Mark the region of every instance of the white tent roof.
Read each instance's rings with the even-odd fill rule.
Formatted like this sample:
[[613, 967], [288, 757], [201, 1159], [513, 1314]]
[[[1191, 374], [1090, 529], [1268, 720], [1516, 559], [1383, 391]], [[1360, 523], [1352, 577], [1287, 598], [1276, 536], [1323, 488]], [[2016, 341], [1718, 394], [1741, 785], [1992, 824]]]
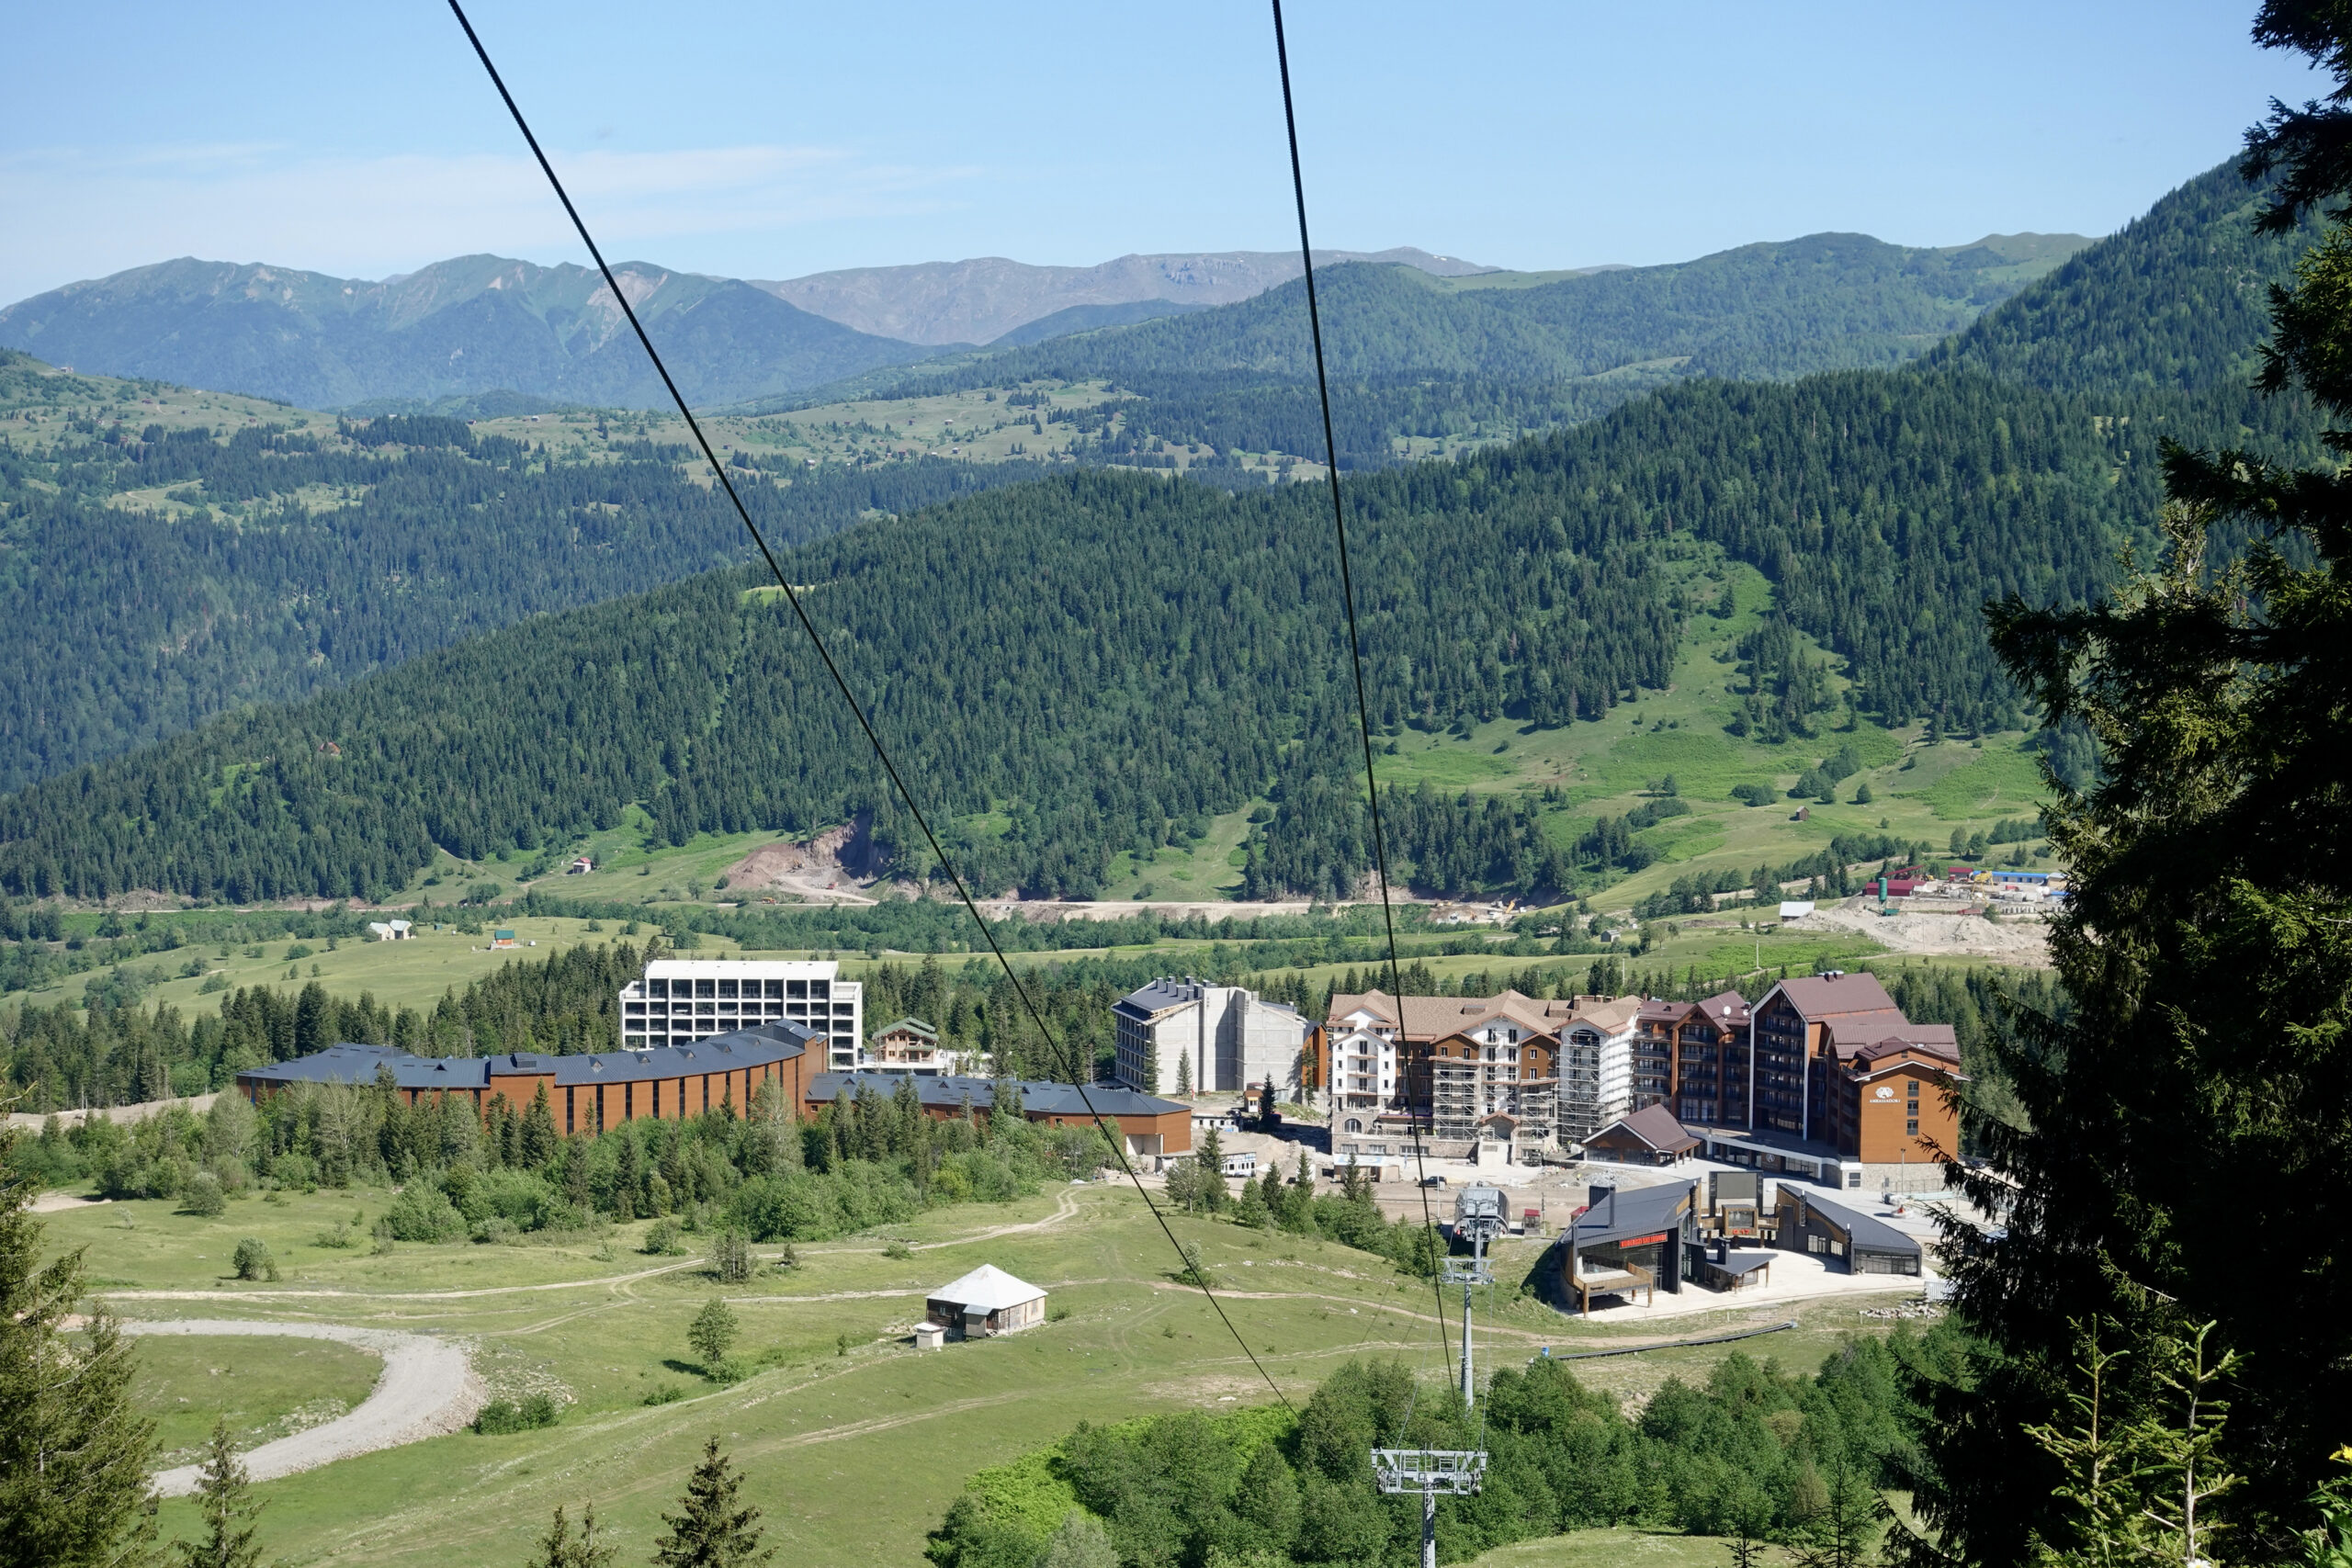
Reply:
[[928, 1293], [929, 1300], [945, 1302], [961, 1308], [978, 1308], [992, 1312], [1044, 1297], [1047, 1292], [990, 1265], [984, 1265], [969, 1273]]
[[1798, 919], [1812, 915], [1816, 908], [1815, 902], [1808, 900], [1781, 901], [1779, 909], [1780, 917], [1784, 919]]

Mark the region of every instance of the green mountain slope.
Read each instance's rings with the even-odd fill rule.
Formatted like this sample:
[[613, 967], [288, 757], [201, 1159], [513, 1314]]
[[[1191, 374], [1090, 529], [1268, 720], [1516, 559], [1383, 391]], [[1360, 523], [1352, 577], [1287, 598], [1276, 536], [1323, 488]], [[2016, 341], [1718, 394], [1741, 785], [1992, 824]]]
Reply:
[[[15, 632], [0, 649], [0, 787], [10, 788], [183, 731], [237, 704], [295, 698], [542, 612], [590, 604], [748, 558], [740, 520], [689, 477], [684, 448], [578, 432], [575, 456], [549, 457], [544, 442], [475, 434], [456, 420], [397, 420], [348, 428], [329, 418], [159, 386], [67, 375], [0, 349], [0, 615]], [[794, 544], [847, 525], [871, 511], [899, 512], [1019, 478], [1023, 468], [921, 460], [863, 472], [835, 466], [782, 479], [746, 471], [739, 480], [775, 539]]]
[[[1695, 604], [1677, 604], [1667, 562], [1704, 543], [1777, 576], [1791, 620], [1845, 651], [1863, 705], [1894, 718], [1997, 723], [2011, 705], [1976, 630], [1973, 605], [2000, 589], [2071, 597], [2095, 589], [2152, 491], [2146, 457], [2124, 461], [2085, 402], [1974, 378], [1850, 374], [1787, 386], [1684, 388], [1590, 426], [1480, 456], [1373, 475], [1353, 488], [1363, 552], [1359, 585], [1383, 726], [1445, 728], [1513, 713], [1539, 728], [1600, 714], [1636, 687], [1664, 685]], [[1145, 476], [1090, 474], [1018, 485], [803, 547], [788, 562], [926, 796], [946, 816], [995, 817], [968, 841], [984, 885], [1088, 893], [1116, 850], [1169, 841], [1187, 818], [1232, 810], [1271, 788], [1289, 809], [1348, 768], [1348, 694], [1326, 517], [1312, 486], [1238, 496]], [[664, 834], [812, 828], [878, 807], [885, 847], [897, 836], [871, 764], [784, 610], [731, 573], [487, 636], [300, 705], [264, 708], [0, 802], [0, 885], [86, 895], [153, 885], [208, 897], [345, 896], [396, 886], [440, 843], [469, 855], [613, 823], [631, 801], [646, 802]]]
[[[1920, 251], [1858, 235], [1822, 234], [1781, 243], [1749, 245], [1685, 264], [1541, 278], [1503, 273], [1442, 279], [1403, 266], [1341, 265], [1321, 275], [1319, 288], [1344, 459], [1354, 466], [1388, 461], [1392, 437], [1435, 434], [1471, 423], [1527, 428], [1590, 418], [1660, 384], [1708, 376], [1758, 379], [1897, 363], [1922, 354], [2086, 243], [2075, 236], [1995, 236], [1969, 246]], [[856, 383], [866, 395], [927, 395], [945, 389], [1104, 378], [1148, 400], [1127, 421], [1129, 436], [1319, 456], [1319, 415], [1305, 398], [1312, 375], [1302, 284], [1293, 282], [1217, 310], [1072, 335], [1007, 352], [965, 356], [947, 367], [873, 374]]]
[[[1721, 672], [1748, 741], [1785, 750], [1799, 772], [1845, 713], [1962, 730], [2014, 725], [2018, 705], [1984, 645], [1977, 608], [1993, 594], [2077, 600], [2107, 583], [2120, 546], [2143, 536], [2158, 496], [2151, 426], [2192, 440], [2239, 434], [2244, 403], [2225, 362], [2167, 388], [2049, 388], [1946, 356], [1929, 364], [1771, 382], [1691, 381], [1563, 433], [1351, 480], [1377, 723], [1390, 738], [1516, 718], [1530, 735], [1590, 719], [1668, 679], [1728, 573], [1760, 572], [1778, 606]], [[1088, 474], [1016, 485], [804, 546], [788, 561], [927, 801], [951, 819], [983, 886], [1087, 895], [1115, 854], [1172, 841], [1190, 821], [1270, 798], [1273, 818], [1247, 847], [1252, 886], [1331, 891], [1364, 863], [1351, 813], [1351, 704], [1323, 497], [1312, 486], [1236, 496], [1139, 475]], [[228, 898], [364, 893], [397, 886], [440, 844], [467, 855], [612, 825], [640, 802], [663, 835], [808, 829], [873, 811], [876, 847], [919, 874], [866, 757], [783, 612], [731, 572], [492, 634], [297, 705], [264, 707], [0, 801], [0, 887], [93, 896], [142, 886]], [[2294, 249], [2173, 243], [2204, 197], [2193, 186], [2081, 262], [1996, 311], [1984, 331], [2028, 341], [2039, 319], [2065, 333], [2126, 338], [2144, 286], [2188, 296], [2284, 271]], [[1559, 874], [1587, 879], [1624, 864], [1623, 825], [1551, 858]], [[1508, 800], [1476, 829], [1498, 848], [1527, 825]], [[1493, 856], [1434, 841], [1413, 852], [1424, 863], [1469, 867]], [[2078, 288], [2074, 312], [2038, 316], [2040, 288]], [[1419, 811], [1432, 836], [1467, 829]], [[2290, 417], [2271, 435], [2309, 443]]]
[[[651, 408], [668, 401], [599, 276], [573, 265], [548, 267], [482, 254], [454, 259], [381, 282], [184, 258], [53, 290], [0, 310], [0, 345], [91, 371], [266, 396], [316, 409], [403, 399], [422, 401], [504, 389], [575, 403]], [[741, 280], [709, 278], [632, 262], [615, 268], [690, 399], [707, 405], [792, 391], [933, 352], [826, 321]]]

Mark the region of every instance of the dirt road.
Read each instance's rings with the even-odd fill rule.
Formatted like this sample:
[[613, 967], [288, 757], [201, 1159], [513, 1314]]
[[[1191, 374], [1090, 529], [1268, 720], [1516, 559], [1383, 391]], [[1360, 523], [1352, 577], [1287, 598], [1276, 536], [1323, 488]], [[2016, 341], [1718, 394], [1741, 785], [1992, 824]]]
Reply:
[[[399, 1331], [302, 1323], [199, 1320], [123, 1323], [124, 1332], [141, 1335], [290, 1337], [334, 1340], [382, 1357], [386, 1366], [367, 1400], [345, 1416], [308, 1430], [260, 1446], [241, 1457], [253, 1481], [271, 1480], [344, 1459], [456, 1431], [473, 1420], [487, 1398], [462, 1346], [449, 1340]], [[158, 1473], [155, 1490], [163, 1496], [187, 1495], [196, 1490], [198, 1466], [188, 1465]]]

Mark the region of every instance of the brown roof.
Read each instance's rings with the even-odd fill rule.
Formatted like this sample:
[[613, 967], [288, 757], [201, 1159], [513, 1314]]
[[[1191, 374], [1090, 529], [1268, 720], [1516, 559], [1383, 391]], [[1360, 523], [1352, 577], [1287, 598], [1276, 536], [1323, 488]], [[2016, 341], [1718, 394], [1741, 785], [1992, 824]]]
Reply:
[[1903, 1016], [1875, 975], [1863, 972], [1841, 975], [1835, 977], [1807, 976], [1781, 981], [1776, 987], [1808, 1021], [1834, 1021], [1846, 1015], [1882, 1012]]
[[1961, 1058], [1953, 1026], [1935, 1024], [1908, 1025], [1906, 1029], [1850, 1051], [1841, 1048], [1839, 1055], [1856, 1065], [1871, 1064], [1904, 1052], [1915, 1052], [1959, 1065]]
[[1699, 1146], [1700, 1139], [1687, 1132], [1665, 1106], [1657, 1103], [1630, 1114], [1585, 1140], [1588, 1145], [1619, 1134], [1659, 1153], [1679, 1154]]
[[[1565, 1023], [1571, 1010], [1569, 1003], [1528, 998], [1514, 990], [1491, 998], [1401, 998], [1401, 1029], [1407, 1042], [1429, 1043], [1497, 1019], [1508, 1019], [1534, 1032], [1553, 1033]], [[1377, 991], [1355, 995], [1333, 995], [1327, 1018], [1334, 1028], [1351, 1012], [1363, 1010], [1395, 1026], [1400, 1021], [1400, 999]]]

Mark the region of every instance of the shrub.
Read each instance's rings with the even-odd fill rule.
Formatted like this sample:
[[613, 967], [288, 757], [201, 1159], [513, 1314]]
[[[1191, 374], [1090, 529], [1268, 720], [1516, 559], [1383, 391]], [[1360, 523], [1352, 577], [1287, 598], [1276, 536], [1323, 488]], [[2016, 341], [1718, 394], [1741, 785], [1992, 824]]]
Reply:
[[1752, 783], [1739, 784], [1733, 789], [1732, 795], [1734, 798], [1751, 807], [1770, 805], [1777, 794], [1771, 785]]
[[192, 1215], [213, 1217], [222, 1214], [227, 1207], [226, 1195], [219, 1179], [210, 1171], [198, 1171], [189, 1181], [183, 1195], [182, 1211]]
[[748, 1238], [740, 1231], [730, 1227], [723, 1231], [714, 1239], [709, 1255], [712, 1270], [722, 1284], [741, 1283], [749, 1280], [752, 1272], [752, 1260]]
[[484, 1244], [511, 1245], [518, 1242], [523, 1233], [514, 1223], [499, 1215], [492, 1215], [475, 1224], [469, 1232], [472, 1241]]
[[232, 1261], [236, 1278], [248, 1280], [262, 1280], [277, 1282], [280, 1276], [270, 1249], [265, 1242], [257, 1238], [248, 1237], [240, 1240], [234, 1250]]
[[676, 1384], [662, 1384], [647, 1393], [642, 1402], [645, 1405], [652, 1406], [665, 1405], [686, 1397], [687, 1389]]
[[904, 1240], [893, 1238], [883, 1251], [887, 1258], [896, 1260], [907, 1260], [913, 1257], [912, 1249]]
[[502, 1399], [492, 1401], [482, 1408], [474, 1424], [474, 1430], [481, 1435], [503, 1435], [555, 1426], [560, 1412], [550, 1396], [545, 1393], [533, 1393], [518, 1403]]
[[723, 1300], [713, 1296], [689, 1325], [688, 1341], [704, 1367], [706, 1375], [715, 1381], [725, 1381], [730, 1374], [727, 1357], [739, 1331], [739, 1320]]
[[323, 1248], [337, 1249], [346, 1249], [354, 1245], [354, 1237], [350, 1226], [342, 1221], [337, 1221], [331, 1226], [322, 1230], [314, 1237], [313, 1245]]
[[396, 1240], [432, 1243], [451, 1241], [465, 1236], [469, 1231], [464, 1218], [440, 1189], [417, 1180], [407, 1185], [388, 1209], [383, 1221]]
[[642, 1250], [650, 1256], [668, 1256], [681, 1251], [680, 1244], [681, 1227], [675, 1219], [662, 1218], [649, 1226], [643, 1238]]

